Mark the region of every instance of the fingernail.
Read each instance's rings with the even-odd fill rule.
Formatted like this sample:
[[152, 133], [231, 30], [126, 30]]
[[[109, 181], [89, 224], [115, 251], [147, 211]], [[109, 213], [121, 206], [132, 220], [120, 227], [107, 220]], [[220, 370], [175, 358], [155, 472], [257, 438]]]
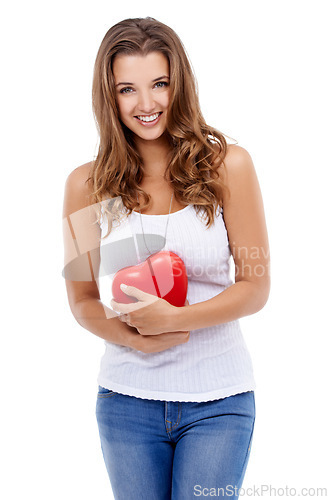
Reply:
[[121, 289], [126, 289], [127, 287], [127, 285], [123, 284], [120, 285]]

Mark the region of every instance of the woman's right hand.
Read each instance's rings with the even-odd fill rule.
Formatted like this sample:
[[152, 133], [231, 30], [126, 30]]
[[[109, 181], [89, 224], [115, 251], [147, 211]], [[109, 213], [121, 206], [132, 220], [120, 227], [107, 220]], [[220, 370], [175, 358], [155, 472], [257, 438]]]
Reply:
[[[146, 353], [150, 353], [159, 352], [170, 348], [171, 347], [188, 342], [189, 341], [190, 333], [189, 331], [185, 331], [169, 332], [164, 333], [155, 335], [141, 335], [135, 328], [136, 333], [131, 332], [131, 347], [139, 351]], [[188, 299], [186, 300], [185, 305], [189, 305]]]

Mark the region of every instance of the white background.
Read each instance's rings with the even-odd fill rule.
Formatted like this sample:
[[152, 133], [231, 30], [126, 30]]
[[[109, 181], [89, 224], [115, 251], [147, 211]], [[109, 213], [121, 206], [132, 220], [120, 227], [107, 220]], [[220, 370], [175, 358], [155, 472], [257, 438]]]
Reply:
[[2, 499], [111, 499], [111, 491], [101, 452], [95, 413], [98, 368], [104, 349], [103, 341], [78, 325], [70, 311], [63, 277], [62, 207], [65, 178], [75, 167], [94, 159], [98, 140], [91, 107], [91, 90], [93, 66], [99, 45], [110, 26], [125, 18], [151, 16], [171, 26], [183, 41], [197, 77], [202, 110], [207, 122], [235, 140], [251, 154], [261, 185], [270, 240], [272, 285], [270, 299], [261, 312], [240, 320], [253, 361], [257, 385], [256, 396], [257, 418], [251, 455], [243, 486], [248, 489], [270, 484], [274, 488], [327, 487], [327, 327], [326, 212], [324, 208], [327, 197], [327, 43], [326, 2], [241, 0], [203, 2], [177, 1], [58, 1], [54, 2], [13, 2], [3, 9], [1, 22], [2, 76], [1, 80], [2, 160], [2, 263], [5, 285], [2, 301], [1, 404]]

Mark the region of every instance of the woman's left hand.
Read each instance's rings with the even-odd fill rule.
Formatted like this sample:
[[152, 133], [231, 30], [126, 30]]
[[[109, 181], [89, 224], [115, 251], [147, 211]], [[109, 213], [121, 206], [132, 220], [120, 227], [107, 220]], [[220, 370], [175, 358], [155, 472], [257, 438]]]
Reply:
[[128, 295], [135, 297], [139, 302], [128, 304], [118, 303], [111, 299], [111, 305], [115, 312], [123, 313], [119, 317], [120, 320], [137, 329], [141, 335], [155, 335], [167, 332], [172, 332], [176, 330], [174, 327], [172, 320], [176, 312], [179, 308], [170, 304], [166, 300], [145, 292], [133, 286], [129, 286], [120, 289]]

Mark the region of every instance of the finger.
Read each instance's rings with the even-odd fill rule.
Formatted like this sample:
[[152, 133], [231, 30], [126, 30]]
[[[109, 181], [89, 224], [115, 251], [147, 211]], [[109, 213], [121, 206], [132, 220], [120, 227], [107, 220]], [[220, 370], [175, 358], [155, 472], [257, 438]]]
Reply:
[[136, 298], [141, 301], [147, 301], [154, 300], [158, 299], [158, 297], [151, 294], [145, 292], [137, 288], [132, 286], [128, 286], [124, 284], [121, 284], [120, 287], [123, 292], [128, 295]]
[[[113, 308], [115, 312], [119, 312], [127, 314], [147, 306], [152, 304], [155, 301], [151, 300], [145, 301], [141, 301], [136, 303], [128, 304], [118, 303], [113, 298], [110, 302], [111, 307]], [[158, 300], [158, 297], [156, 297], [156, 300]], [[150, 296], [153, 297], [155, 296]]]

